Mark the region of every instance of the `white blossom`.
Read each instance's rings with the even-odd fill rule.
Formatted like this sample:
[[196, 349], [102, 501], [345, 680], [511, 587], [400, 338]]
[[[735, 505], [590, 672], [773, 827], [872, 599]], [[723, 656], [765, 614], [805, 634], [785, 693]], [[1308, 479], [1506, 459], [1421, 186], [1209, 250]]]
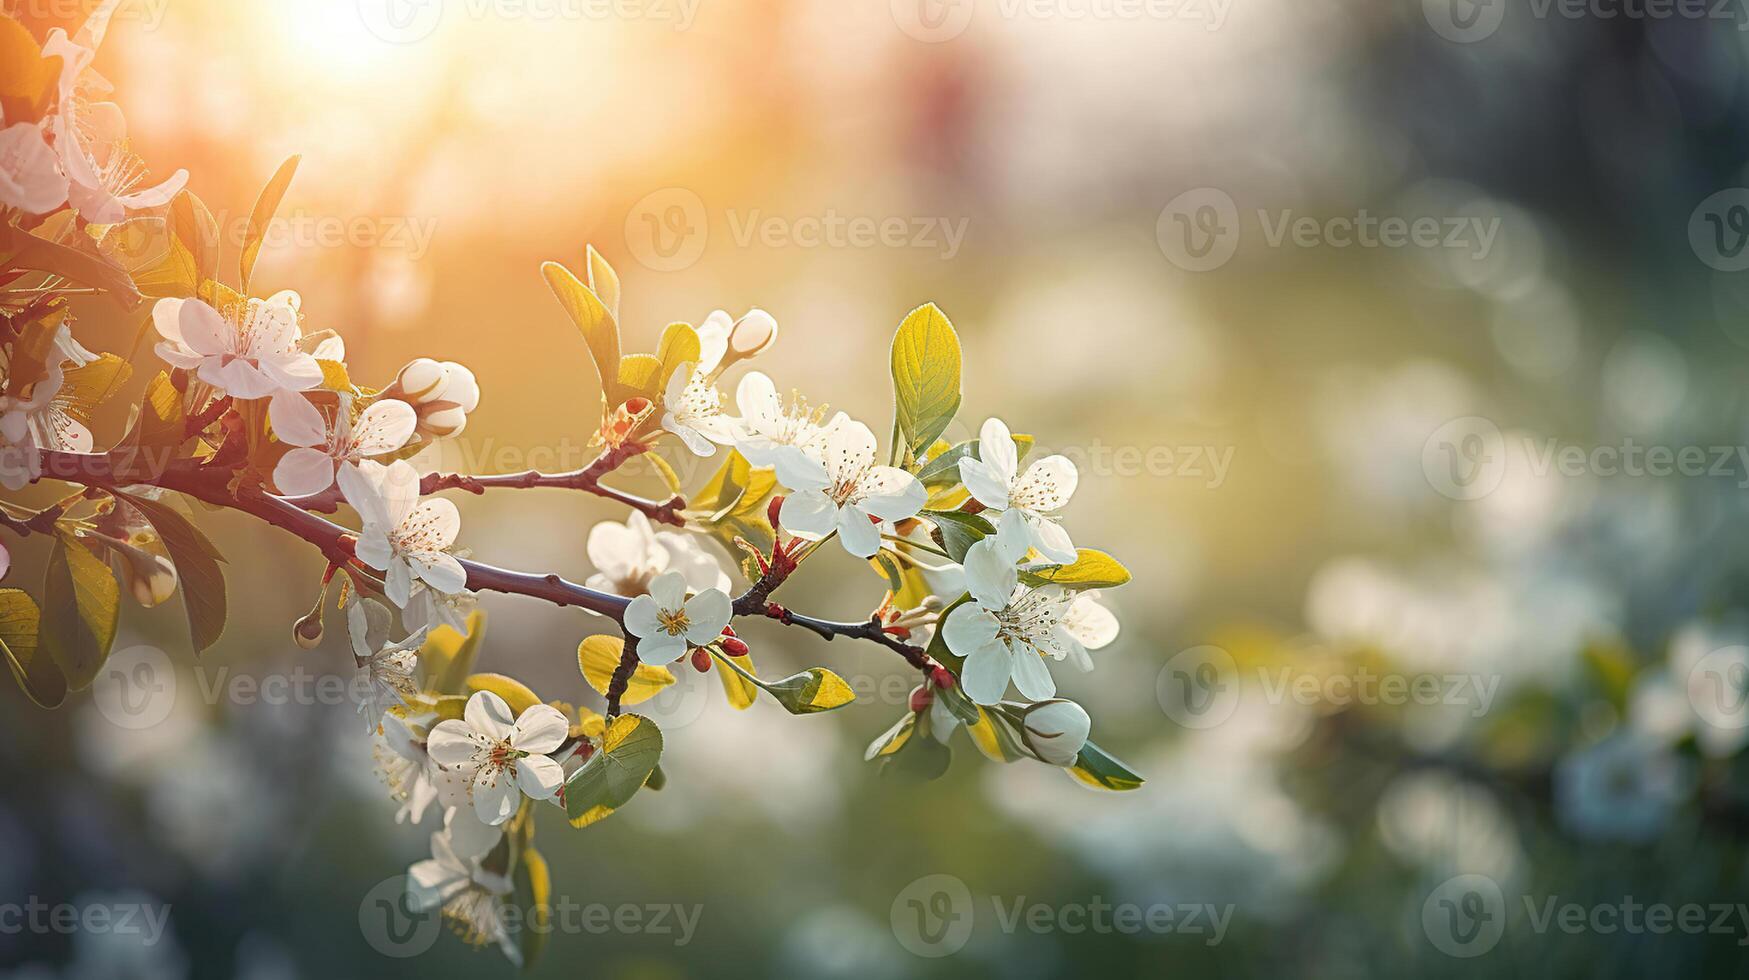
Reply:
[[724, 592], [714, 588], [704, 590], [688, 599], [686, 579], [678, 571], [668, 571], [650, 582], [649, 593], [635, 598], [624, 613], [624, 627], [639, 639], [638, 656], [641, 661], [653, 664], [666, 664], [677, 660], [693, 648], [704, 646], [716, 640], [728, 624], [732, 611], [732, 603]]
[[460, 515], [453, 502], [441, 498], [419, 499], [420, 479], [411, 464], [402, 460], [387, 466], [370, 460], [342, 466], [337, 479], [345, 499], [364, 520], [355, 551], [360, 562], [385, 573], [385, 594], [397, 607], [406, 608], [415, 578], [438, 592], [453, 594], [464, 590], [468, 576], [463, 566], [448, 551], [460, 531]]
[[987, 419], [980, 431], [979, 458], [964, 457], [959, 464], [962, 481], [973, 497], [990, 511], [989, 518], [995, 522], [1010, 511], [1018, 513], [1025, 522], [1031, 545], [1056, 564], [1075, 562], [1078, 555], [1069, 537], [1054, 515], [1070, 501], [1078, 482], [1078, 472], [1072, 461], [1058, 454], [1033, 462], [1022, 475], [1018, 470], [1018, 456], [1008, 427], [998, 418]]
[[880, 550], [881, 533], [879, 524], [914, 517], [928, 499], [923, 485], [911, 474], [891, 466], [875, 465], [877, 442], [872, 432], [863, 423], [848, 419], [832, 427], [821, 442], [818, 458], [808, 456], [801, 472], [794, 474], [789, 486], [796, 491], [785, 498], [779, 516], [782, 528], [799, 537], [817, 541], [836, 531], [845, 549], [857, 557], [870, 558]]
[[293, 448], [283, 456], [274, 469], [273, 480], [282, 495], [295, 497], [315, 494], [328, 490], [334, 483], [338, 469], [343, 464], [360, 462], [367, 458], [383, 456], [400, 450], [413, 438], [418, 419], [414, 409], [404, 401], [385, 399], [373, 403], [361, 413], [356, 423], [352, 422], [348, 407], [343, 403], [322, 439], [313, 446]]
[[430, 733], [426, 750], [439, 765], [461, 772], [467, 779], [474, 809], [481, 822], [497, 826], [514, 816], [524, 796], [542, 801], [556, 795], [564, 779], [561, 765], [549, 756], [567, 737], [570, 725], [562, 713], [546, 704], [531, 705], [513, 720], [508, 705], [498, 694], [479, 690], [468, 699], [462, 720], [449, 719], [438, 723]]

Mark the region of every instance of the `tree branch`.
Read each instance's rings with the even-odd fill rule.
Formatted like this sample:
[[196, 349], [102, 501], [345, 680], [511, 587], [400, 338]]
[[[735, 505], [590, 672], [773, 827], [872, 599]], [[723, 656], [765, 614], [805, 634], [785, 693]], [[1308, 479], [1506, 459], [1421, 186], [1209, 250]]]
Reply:
[[764, 616], [786, 625], [805, 628], [829, 641], [841, 636], [875, 642], [897, 653], [915, 668], [928, 674], [940, 668], [940, 664], [928, 655], [924, 649], [904, 642], [886, 630], [878, 619], [874, 618], [862, 623], [835, 622], [797, 614], [776, 603], [767, 603], [762, 612]]

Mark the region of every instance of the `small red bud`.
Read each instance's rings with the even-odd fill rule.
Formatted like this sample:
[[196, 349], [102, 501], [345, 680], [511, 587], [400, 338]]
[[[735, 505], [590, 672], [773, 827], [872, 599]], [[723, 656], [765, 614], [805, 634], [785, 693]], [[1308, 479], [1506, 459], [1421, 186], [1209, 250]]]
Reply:
[[647, 411], [651, 405], [650, 401], [646, 398], [639, 396], [628, 400], [624, 406], [627, 413], [635, 417], [641, 415]]
[[738, 635], [733, 629], [732, 625], [725, 625], [722, 630], [722, 636], [734, 637]]
[[937, 666], [930, 673], [930, 678], [936, 687], [946, 690], [954, 687], [956, 682], [955, 675], [945, 667]]
[[785, 497], [781, 495], [777, 495], [770, 500], [767, 510], [767, 518], [774, 531], [780, 527], [780, 513]]
[[883, 631], [888, 634], [903, 640], [909, 640], [912, 634], [910, 628], [899, 626], [887, 626]]
[[748, 655], [750, 648], [746, 642], [736, 637], [726, 637], [721, 642], [724, 651], [731, 656], [740, 657]]
[[709, 652], [704, 648], [695, 648], [691, 656], [691, 661], [692, 665], [697, 672], [702, 673], [708, 672], [711, 666], [711, 658]]
[[929, 709], [933, 702], [935, 696], [933, 690], [926, 686], [919, 686], [912, 691], [910, 697], [910, 710], [914, 713], [921, 713]]

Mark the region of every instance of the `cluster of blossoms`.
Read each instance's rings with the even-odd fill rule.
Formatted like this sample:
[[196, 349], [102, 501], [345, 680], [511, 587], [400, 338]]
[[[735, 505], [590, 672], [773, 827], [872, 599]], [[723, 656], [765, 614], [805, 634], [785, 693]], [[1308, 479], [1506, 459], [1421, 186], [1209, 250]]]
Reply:
[[[431, 444], [461, 435], [481, 401], [480, 382], [462, 363], [417, 357], [379, 387], [354, 379], [340, 334], [310, 327], [298, 292], [251, 293], [255, 257], [298, 161], [283, 165], [257, 203], [232, 285], [220, 280], [217, 225], [181, 175], [148, 189], [91, 60], [118, 0], [108, 0], [77, 35], [54, 31], [41, 46], [16, 21], [0, 16], [0, 438], [0, 485], [13, 492], [50, 479], [82, 488], [38, 509], [0, 498], [0, 529], [52, 538], [42, 598], [0, 587], [1, 652], [29, 697], [50, 708], [91, 684], [114, 642], [119, 594], [153, 606], [180, 592], [197, 651], [217, 643], [227, 615], [222, 559], [179, 498], [250, 514], [316, 546], [327, 561], [314, 608], [293, 626], [300, 646], [319, 647], [336, 582], [368, 734], [403, 823], [435, 819], [430, 858], [409, 869], [411, 902], [441, 912], [470, 943], [498, 943], [513, 960], [533, 959], [539, 938], [510, 927], [509, 906], [541, 907], [551, 887], [533, 836], [541, 803], [585, 828], [664, 784], [662, 735], [650, 718], [626, 711], [675, 682], [674, 666], [717, 672], [730, 705], [746, 710], [764, 695], [798, 716], [835, 709], [855, 699], [844, 679], [822, 666], [782, 679], [763, 678], [733, 620], [748, 617], [871, 642], [900, 655], [921, 677], [905, 713], [866, 753], [886, 773], [939, 776], [957, 730], [995, 761], [1040, 760], [1100, 789], [1132, 789], [1142, 780], [1091, 742], [1088, 713], [1057, 695], [1049, 661], [1065, 660], [1085, 672], [1119, 627], [1096, 593], [1129, 580], [1114, 558], [1073, 544], [1061, 518], [1077, 487], [1076, 467], [1054, 454], [1021, 467], [1032, 441], [994, 418], [959, 446], [941, 439], [960, 403], [959, 337], [933, 305], [908, 315], [894, 342], [895, 425], [885, 461], [870, 425], [789, 394], [748, 364], [777, 342], [778, 322], [762, 309], [668, 326], [655, 353], [621, 353], [618, 276], [592, 248], [584, 279], [551, 262], [542, 274], [582, 334], [604, 392], [596, 462], [574, 473], [470, 475], [420, 471]], [[627, 520], [598, 523], [578, 545], [593, 567], [584, 584], [482, 564], [458, 549], [463, 515], [446, 491], [545, 486], [583, 491], [629, 506]], [[592, 614], [577, 663], [606, 710], [542, 699], [515, 678], [472, 670], [485, 630], [477, 593], [488, 590], [543, 599]], [[75, 291], [106, 295], [130, 310], [150, 302], [153, 371], [125, 432], [98, 451], [93, 414], [133, 376], [127, 359], [81, 347], [66, 298]], [[833, 622], [796, 614], [773, 597], [810, 556], [833, 542], [880, 574], [881, 598], [861, 621]], [[647, 501], [602, 484], [624, 461], [649, 456], [672, 497]], [[723, 461], [703, 486], [687, 491], [660, 454], [666, 448]], [[351, 526], [323, 518], [346, 505]]]

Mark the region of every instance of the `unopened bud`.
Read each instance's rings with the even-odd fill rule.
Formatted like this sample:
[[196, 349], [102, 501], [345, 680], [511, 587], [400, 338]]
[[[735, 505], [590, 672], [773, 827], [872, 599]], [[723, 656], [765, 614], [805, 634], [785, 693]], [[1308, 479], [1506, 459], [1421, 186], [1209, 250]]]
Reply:
[[624, 402], [624, 411], [633, 418], [640, 418], [650, 411], [652, 404], [648, 398], [638, 396]]
[[740, 639], [732, 636], [721, 639], [721, 645], [724, 651], [730, 656], [741, 657], [747, 656], [750, 651], [748, 644]]
[[708, 650], [702, 647], [693, 649], [691, 657], [691, 664], [698, 673], [707, 673], [711, 666], [711, 657]]
[[779, 328], [775, 320], [768, 312], [754, 308], [733, 325], [728, 340], [728, 348], [739, 358], [753, 357], [770, 347], [776, 339]]
[[943, 666], [937, 666], [930, 671], [930, 678], [935, 686], [944, 690], [952, 689], [956, 683], [956, 679], [953, 673], [947, 668]]
[[735, 631], [732, 625], [725, 625], [722, 630], [722, 636], [734, 637], [738, 635]]
[[910, 709], [913, 713], [920, 714], [930, 708], [933, 703], [935, 696], [933, 690], [925, 685], [920, 685], [911, 692], [909, 701]]
[[459, 405], [465, 414], [471, 414], [478, 406], [480, 399], [480, 389], [476, 378], [471, 370], [457, 362], [447, 361], [442, 363], [446, 376], [446, 386], [443, 394], [444, 400], [453, 402]]
[[1069, 700], [1055, 699], [1033, 704], [1022, 710], [1022, 738], [1028, 748], [1047, 764], [1064, 767], [1074, 764], [1090, 733], [1091, 717], [1077, 704]]
[[446, 372], [442, 364], [432, 359], [421, 357], [410, 362], [401, 369], [396, 378], [393, 389], [397, 396], [415, 405], [420, 404], [437, 396], [445, 384]]
[[466, 411], [458, 404], [446, 401], [438, 403], [441, 407], [429, 412], [421, 411], [418, 425], [419, 429], [437, 438], [443, 438], [459, 434], [465, 427], [468, 421]]

